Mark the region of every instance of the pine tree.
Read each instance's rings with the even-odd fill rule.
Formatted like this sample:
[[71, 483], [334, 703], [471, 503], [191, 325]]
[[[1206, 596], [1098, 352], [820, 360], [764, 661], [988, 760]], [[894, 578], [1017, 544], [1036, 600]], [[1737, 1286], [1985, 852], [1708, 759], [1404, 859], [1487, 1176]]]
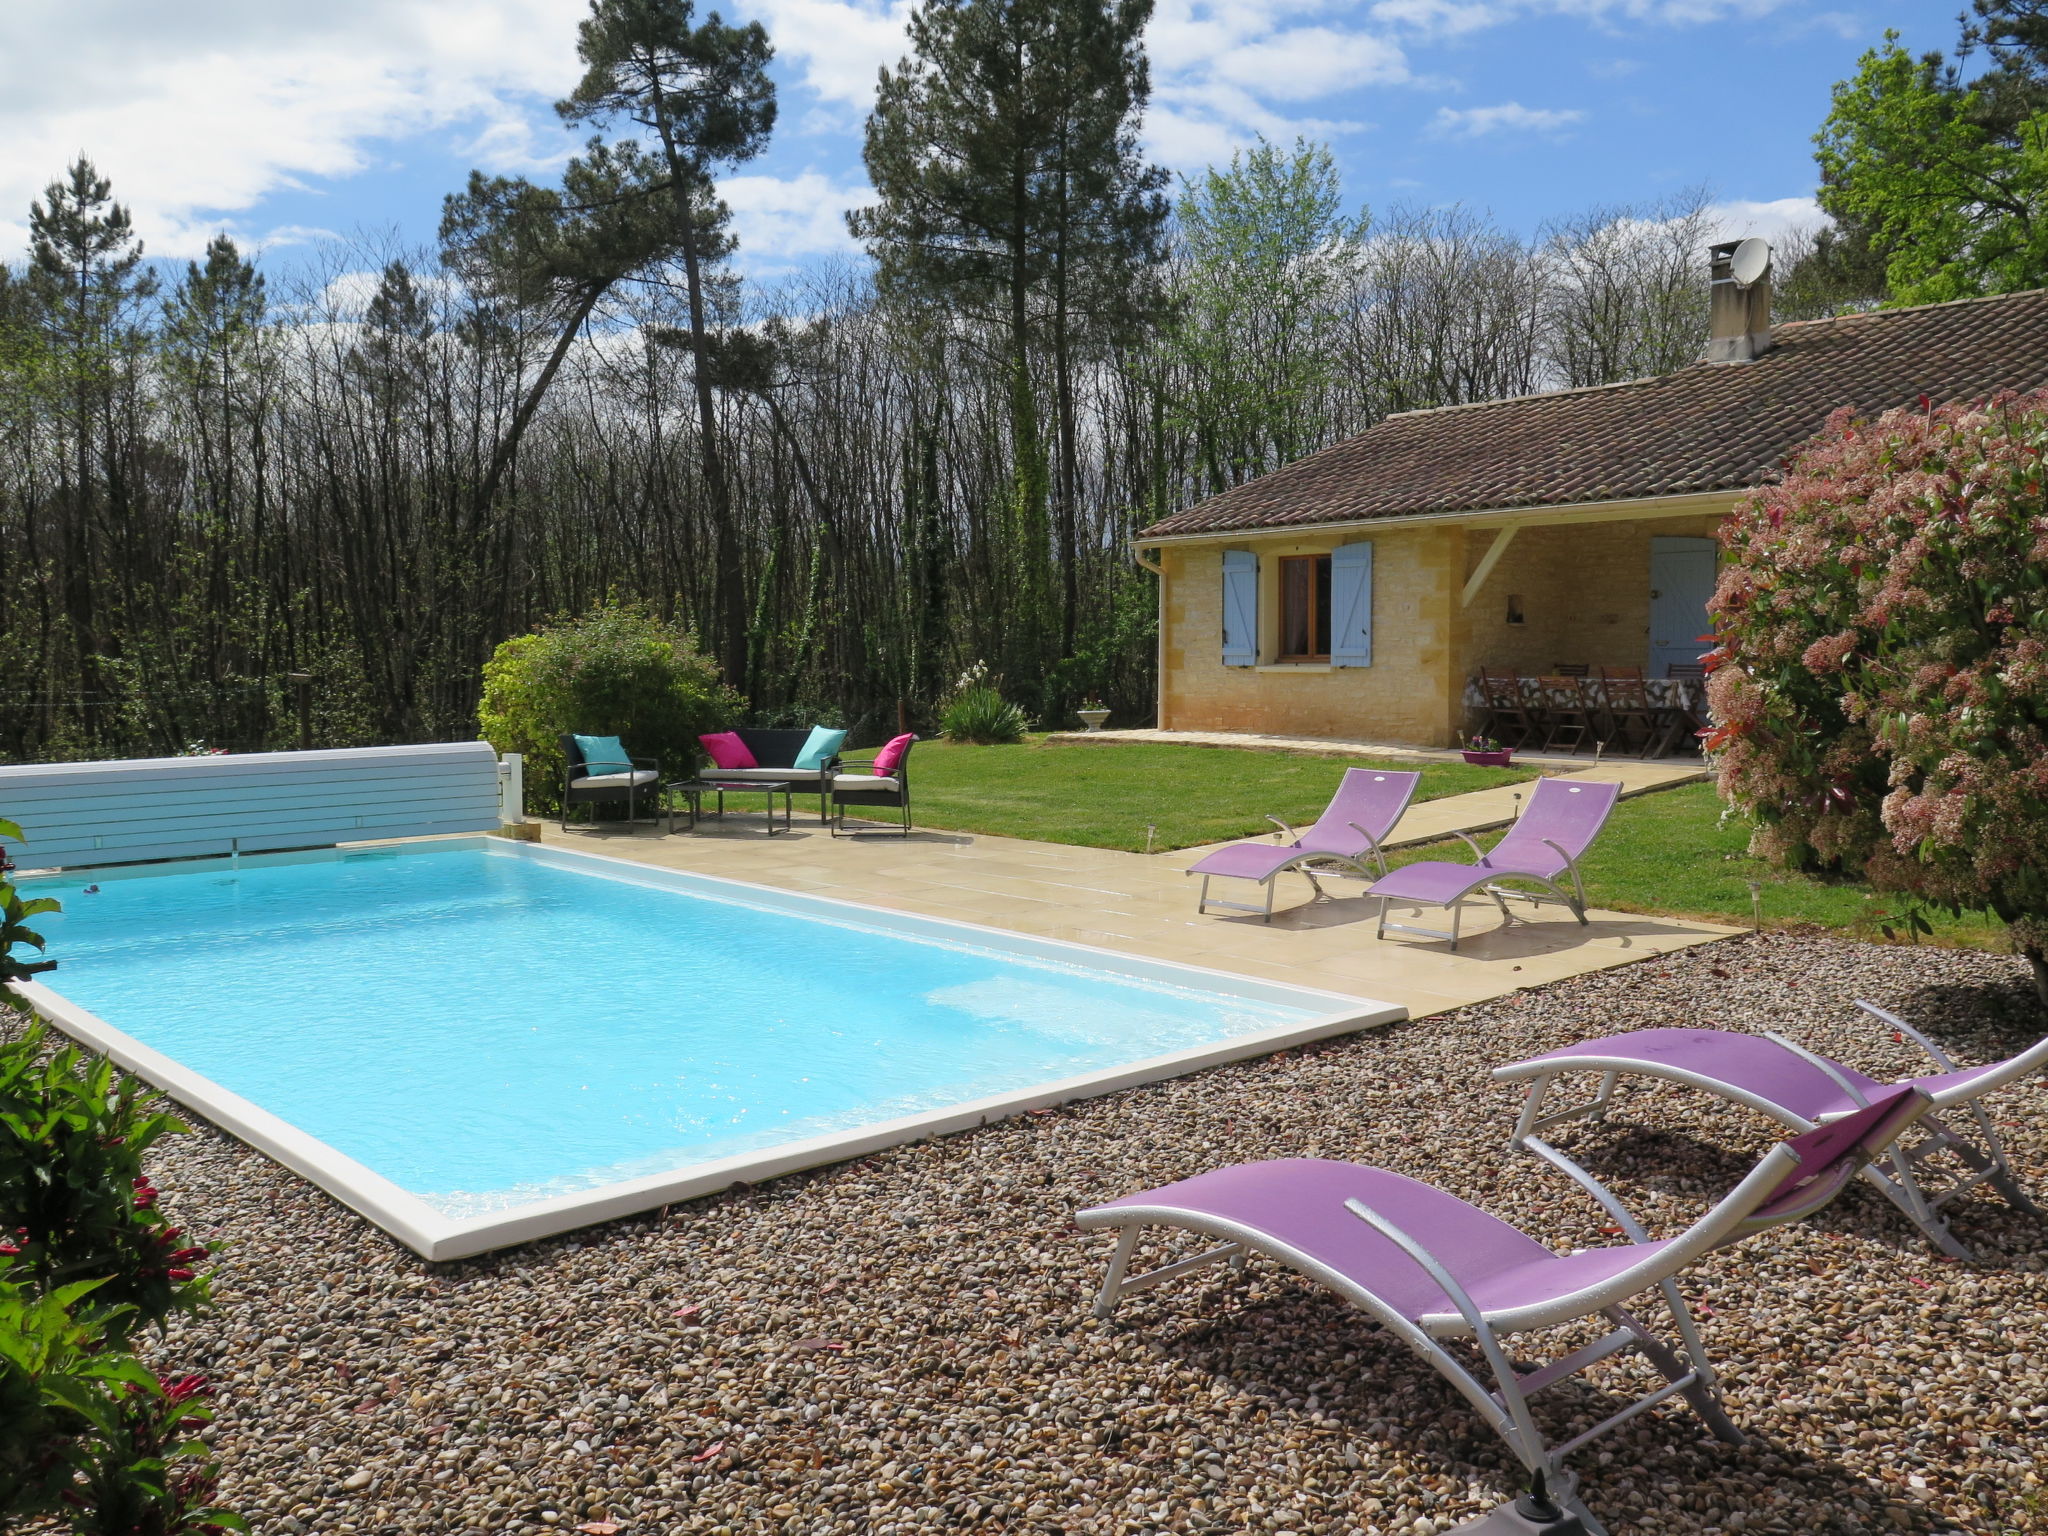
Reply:
[[83, 661], [81, 679], [89, 696], [99, 691], [100, 657], [118, 648], [118, 640], [101, 634], [92, 578], [103, 526], [121, 524], [128, 485], [114, 417], [119, 385], [142, 346], [136, 307], [156, 292], [155, 276], [140, 267], [145, 253], [126, 208], [111, 199], [111, 185], [83, 155], [31, 205], [29, 281], [68, 405], [71, 483], [63, 489], [67, 515], [61, 539], [66, 611]]
[[776, 117], [775, 88], [766, 71], [774, 52], [760, 23], [729, 27], [715, 11], [695, 25], [693, 0], [592, 0], [591, 13], [579, 27], [578, 51], [587, 71], [571, 95], [556, 105], [564, 121], [603, 123], [623, 118], [649, 131], [658, 143], [668, 172], [662, 187], [673, 204], [676, 241], [683, 261], [705, 484], [714, 533], [718, 607], [715, 649], [732, 685], [746, 687], [748, 612], [738, 532], [721, 450], [711, 366], [711, 297], [707, 291], [707, 268], [730, 252], [727, 212], [715, 192], [715, 170], [751, 159], [765, 147]]
[[[884, 286], [917, 301], [969, 308], [998, 321], [1006, 334], [1011, 475], [1006, 669], [1013, 684], [1034, 695], [1049, 671], [1054, 649], [1071, 655], [1077, 602], [1077, 425], [1072, 383], [1079, 323], [1129, 313], [1137, 276], [1161, 257], [1164, 172], [1143, 163], [1136, 139], [1150, 83], [1141, 40], [1151, 0], [926, 0], [910, 21], [912, 54], [880, 77], [876, 107], [867, 121], [864, 158], [880, 201], [849, 215], [850, 227], [876, 257]], [[1056, 460], [1048, 456], [1033, 364], [1042, 343], [1051, 350]], [[1052, 498], [1057, 489], [1062, 592], [1052, 600]]]
[[[569, 160], [559, 191], [515, 178], [489, 178], [473, 171], [466, 192], [446, 198], [440, 233], [443, 263], [479, 305], [472, 323], [493, 325], [516, 349], [518, 330], [535, 322], [549, 329], [548, 354], [522, 393], [511, 420], [497, 440], [471, 500], [478, 515], [493, 503], [527, 430], [573, 345], [597, 305], [619, 284], [673, 257], [680, 248], [659, 165], [631, 141], [609, 145], [593, 138], [583, 155]], [[694, 237], [698, 249], [724, 251], [720, 230], [700, 213]]]

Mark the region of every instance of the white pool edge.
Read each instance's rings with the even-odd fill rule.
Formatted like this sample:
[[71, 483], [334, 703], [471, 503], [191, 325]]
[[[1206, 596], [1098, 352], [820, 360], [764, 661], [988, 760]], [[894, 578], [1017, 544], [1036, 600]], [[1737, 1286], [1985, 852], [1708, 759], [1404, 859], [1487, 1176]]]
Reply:
[[[1338, 1035], [1403, 1021], [1409, 1013], [1401, 1006], [980, 925], [878, 908], [601, 855], [481, 837], [390, 845], [396, 851], [475, 847], [500, 857], [527, 858], [620, 879], [886, 931], [976, 946], [1284, 1006], [1332, 1005], [1307, 1021], [897, 1119], [621, 1181], [479, 1217], [453, 1219], [343, 1153], [140, 1041], [41, 983], [17, 982], [12, 989], [44, 1019], [219, 1127], [317, 1185], [431, 1262], [463, 1258], [801, 1171], [1079, 1099], [1094, 1097]], [[331, 852], [246, 856], [243, 863], [294, 862], [368, 852], [362, 846]]]

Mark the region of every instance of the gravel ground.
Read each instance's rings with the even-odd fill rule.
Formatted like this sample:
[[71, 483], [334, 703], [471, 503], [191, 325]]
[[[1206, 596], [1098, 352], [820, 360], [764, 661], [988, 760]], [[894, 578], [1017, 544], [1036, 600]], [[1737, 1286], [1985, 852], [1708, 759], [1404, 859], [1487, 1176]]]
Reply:
[[[1663, 1024], [1774, 1028], [1877, 1072], [1915, 1062], [1848, 1006], [1859, 995], [1896, 1008], [1971, 1062], [2009, 1053], [2043, 1028], [2019, 965], [2003, 957], [1763, 935], [1582, 978], [1445, 1016], [1114, 1096], [471, 1261], [432, 1267], [262, 1156], [205, 1129], [161, 1152], [156, 1175], [180, 1220], [227, 1236], [217, 1315], [174, 1334], [166, 1358], [218, 1376], [225, 1500], [262, 1532], [434, 1532], [616, 1526], [618, 1532], [1440, 1532], [1493, 1506], [1512, 1469], [1504, 1449], [1443, 1382], [1334, 1299], [1268, 1263], [1146, 1292], [1101, 1325], [1086, 1310], [1113, 1238], [1069, 1226], [1076, 1207], [1246, 1157], [1316, 1155], [1371, 1161], [1434, 1180], [1574, 1246], [1604, 1241], [1593, 1205], [1531, 1157], [1503, 1151], [1516, 1094], [1487, 1081], [1487, 1067], [1592, 1034]], [[1944, 1261], [1860, 1184], [1820, 1218], [1714, 1255], [1689, 1277], [1745, 1448], [1720, 1446], [1687, 1412], [1659, 1409], [1578, 1454], [1585, 1498], [1617, 1533], [2048, 1532], [2048, 1226], [1979, 1194], [1957, 1217], [1983, 1265]], [[1773, 1138], [1761, 1119], [1670, 1088], [1644, 1087], [1611, 1122], [1560, 1137], [1659, 1233], [1674, 1230], [1734, 1181]], [[2002, 1094], [1994, 1110], [2027, 1183], [2048, 1190], [2048, 1094], [2037, 1081]], [[1579, 1386], [1546, 1395], [1552, 1426], [1586, 1417], [1605, 1397]]]

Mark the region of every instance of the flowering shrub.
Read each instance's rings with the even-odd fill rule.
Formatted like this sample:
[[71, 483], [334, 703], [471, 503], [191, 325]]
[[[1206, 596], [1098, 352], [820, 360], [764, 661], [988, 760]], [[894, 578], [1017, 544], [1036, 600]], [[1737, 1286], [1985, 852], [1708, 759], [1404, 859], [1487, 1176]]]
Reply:
[[186, 1130], [174, 1117], [154, 1107], [135, 1078], [116, 1078], [112, 1064], [71, 1047], [51, 1052], [39, 1023], [0, 1045], [0, 1253], [45, 1292], [82, 1280], [98, 1281], [93, 1304], [110, 1311], [109, 1334], [117, 1342], [136, 1326], [158, 1323], [174, 1312], [196, 1312], [207, 1300], [207, 1280], [196, 1268], [210, 1253], [206, 1245], [189, 1240], [157, 1207], [158, 1193], [141, 1167], [144, 1152], [164, 1135]]
[[2006, 922], [2048, 999], [2048, 565], [2048, 391], [1971, 406], [1892, 411], [1871, 422], [1840, 411], [1790, 465], [1782, 483], [1758, 491], [1736, 510], [1721, 535], [1731, 555], [1712, 603], [1720, 647], [1709, 656], [1713, 750], [1722, 794], [1757, 820], [1754, 851], [1783, 863], [1835, 868], [1948, 910], [1986, 910]]
[[[246, 1528], [238, 1517], [211, 1504], [218, 1473], [193, 1430], [209, 1417], [203, 1378], [160, 1379], [128, 1350], [138, 1327], [206, 1304], [209, 1279], [197, 1268], [210, 1249], [185, 1237], [158, 1208], [158, 1191], [141, 1167], [144, 1152], [163, 1135], [185, 1130], [130, 1079], [117, 1082], [111, 1064], [69, 1048], [52, 1052], [43, 1026], [0, 1033], [0, 1530], [19, 1518], [61, 1516], [77, 1536], [198, 1536]], [[15, 947], [44, 948], [27, 921], [58, 906], [49, 898], [23, 902], [7, 876], [12, 864], [0, 848], [0, 1015], [11, 1019], [23, 1004], [4, 984], [49, 970], [55, 962], [16, 960]], [[20, 838], [19, 827], [0, 820], [0, 837]]]
[[206, 1402], [214, 1390], [202, 1375], [160, 1378], [145, 1373], [81, 1399], [80, 1409], [93, 1431], [75, 1442], [71, 1458], [75, 1476], [63, 1495], [75, 1536], [205, 1536], [248, 1529], [242, 1518], [213, 1504], [220, 1471], [195, 1431], [212, 1418]]
[[219, 1473], [195, 1430], [212, 1417], [203, 1400], [213, 1395], [203, 1376], [163, 1379], [109, 1341], [108, 1325], [120, 1311], [95, 1304], [96, 1281], [83, 1281], [43, 1294], [16, 1279], [14, 1262], [0, 1256], [0, 1529], [8, 1517], [63, 1516], [75, 1536], [200, 1536], [247, 1529], [240, 1517], [211, 1504]]

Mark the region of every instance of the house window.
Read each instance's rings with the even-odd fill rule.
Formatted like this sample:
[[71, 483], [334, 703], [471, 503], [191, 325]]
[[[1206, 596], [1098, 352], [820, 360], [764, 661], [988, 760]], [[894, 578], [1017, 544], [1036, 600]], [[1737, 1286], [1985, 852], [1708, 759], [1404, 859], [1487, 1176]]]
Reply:
[[1331, 556], [1323, 555], [1284, 557], [1279, 561], [1281, 645], [1280, 661], [1329, 661], [1332, 601]]

